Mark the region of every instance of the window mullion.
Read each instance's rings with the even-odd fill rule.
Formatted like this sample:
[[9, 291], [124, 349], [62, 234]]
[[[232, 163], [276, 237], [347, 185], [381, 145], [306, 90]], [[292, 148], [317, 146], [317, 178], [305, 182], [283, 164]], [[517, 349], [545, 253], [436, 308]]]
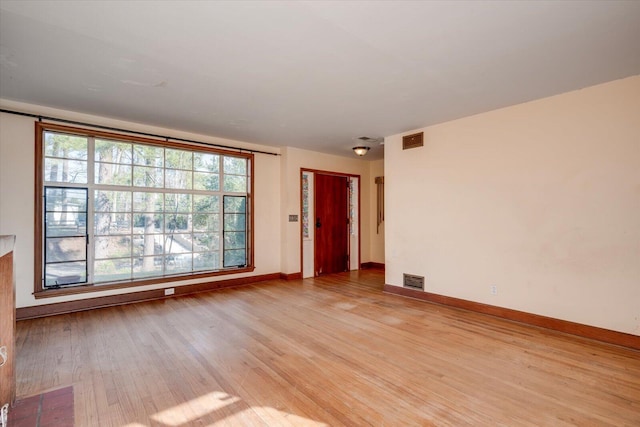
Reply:
[[163, 217], [164, 223], [161, 236], [162, 243], [161, 266], [161, 275], [166, 277], [167, 258], [168, 260], [167, 249], [167, 229], [166, 229], [168, 214], [166, 203], [167, 185], [167, 157], [166, 146], [162, 152], [163, 157], [162, 164], [162, 177], [163, 183], [162, 187], [163, 195]]
[[87, 170], [88, 203], [87, 210], [87, 246], [87, 279], [88, 283], [94, 283], [94, 260], [95, 254], [94, 217], [95, 209], [94, 205], [95, 183], [95, 137], [88, 137]]
[[217, 268], [224, 268], [224, 200], [224, 182], [225, 178], [224, 169], [224, 161], [223, 163], [224, 156], [220, 155], [219, 158], [219, 166], [218, 168], [220, 177], [219, 186], [219, 213], [218, 217], [219, 227], [218, 225], [219, 233], [219, 251], [218, 264]]

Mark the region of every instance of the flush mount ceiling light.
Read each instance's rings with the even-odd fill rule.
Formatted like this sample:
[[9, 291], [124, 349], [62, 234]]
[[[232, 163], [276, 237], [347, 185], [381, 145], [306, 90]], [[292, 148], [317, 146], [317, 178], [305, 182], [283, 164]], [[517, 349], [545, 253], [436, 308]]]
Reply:
[[353, 150], [357, 156], [363, 156], [367, 154], [367, 153], [370, 149], [370, 147], [366, 146], [355, 146], [357, 147], [353, 147]]

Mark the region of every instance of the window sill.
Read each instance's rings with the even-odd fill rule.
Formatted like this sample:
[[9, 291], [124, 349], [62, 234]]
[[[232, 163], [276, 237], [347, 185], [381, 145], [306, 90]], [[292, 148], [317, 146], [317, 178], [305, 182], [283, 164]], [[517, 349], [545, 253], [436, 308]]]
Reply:
[[103, 291], [117, 289], [133, 288], [146, 285], [158, 284], [213, 277], [243, 273], [252, 272], [256, 269], [254, 266], [247, 267], [230, 270], [222, 270], [218, 271], [201, 273], [159, 277], [144, 279], [98, 284], [99, 285], [92, 284], [80, 285], [57, 289], [43, 289], [32, 293], [36, 299], [51, 298], [55, 297]]

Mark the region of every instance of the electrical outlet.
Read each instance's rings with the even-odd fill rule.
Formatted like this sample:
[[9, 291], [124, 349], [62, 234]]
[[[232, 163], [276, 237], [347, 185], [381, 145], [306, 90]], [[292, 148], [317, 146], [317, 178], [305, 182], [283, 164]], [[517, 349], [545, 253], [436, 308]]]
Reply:
[[166, 288], [164, 291], [164, 295], [167, 296], [175, 294], [175, 288]]
[[496, 285], [492, 285], [490, 288], [490, 291], [491, 295], [497, 295], [498, 293], [498, 289]]

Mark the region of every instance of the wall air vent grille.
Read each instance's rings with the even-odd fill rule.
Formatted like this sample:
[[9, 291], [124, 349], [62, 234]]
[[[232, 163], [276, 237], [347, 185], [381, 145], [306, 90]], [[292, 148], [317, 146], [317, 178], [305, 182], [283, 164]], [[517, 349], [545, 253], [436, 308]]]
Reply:
[[403, 287], [413, 289], [424, 290], [424, 280], [425, 280], [424, 276], [420, 276], [408, 274], [403, 274]]
[[403, 139], [403, 150], [421, 147], [423, 146], [423, 139], [424, 133], [420, 131], [419, 133], [403, 136], [402, 141]]

